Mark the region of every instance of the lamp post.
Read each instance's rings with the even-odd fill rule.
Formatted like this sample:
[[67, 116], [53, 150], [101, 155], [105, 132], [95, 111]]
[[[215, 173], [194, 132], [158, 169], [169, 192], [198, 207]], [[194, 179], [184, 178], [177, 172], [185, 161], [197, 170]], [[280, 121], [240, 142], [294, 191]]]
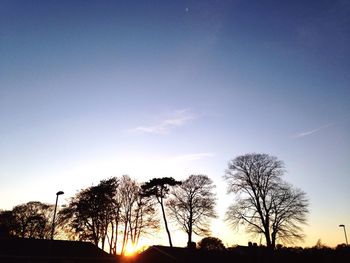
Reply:
[[52, 226], [51, 236], [51, 240], [53, 240], [54, 236], [55, 224], [55, 219], [57, 207], [58, 200], [58, 196], [64, 194], [64, 192], [62, 191], [58, 191], [56, 194], [56, 201], [54, 211]]
[[344, 229], [344, 233], [346, 242], [347, 247], [348, 246], [348, 242], [347, 237], [345, 226], [346, 225], [342, 224], [338, 226], [341, 227]]

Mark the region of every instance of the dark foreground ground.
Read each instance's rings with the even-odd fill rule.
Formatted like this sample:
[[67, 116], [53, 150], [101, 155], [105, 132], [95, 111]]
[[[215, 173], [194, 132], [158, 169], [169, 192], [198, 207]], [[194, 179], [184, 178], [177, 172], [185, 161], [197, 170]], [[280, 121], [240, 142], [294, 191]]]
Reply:
[[132, 259], [129, 260], [135, 263], [195, 263], [204, 262], [223, 263], [227, 262], [248, 263], [308, 263], [312, 262], [323, 263], [350, 263], [350, 247], [343, 247], [336, 249], [323, 248], [321, 249], [312, 248], [308, 249], [294, 248], [282, 248], [276, 251], [272, 252], [263, 247], [238, 247], [230, 250], [222, 251], [214, 251], [192, 250], [181, 248], [173, 248], [158, 246], [154, 246]]
[[0, 263], [86, 263], [104, 263], [117, 262], [116, 258], [110, 255], [89, 242], [70, 241], [52, 240], [17, 238], [0, 238]]
[[195, 249], [160, 246], [153, 246], [141, 253], [133, 257], [112, 256], [88, 242], [49, 240], [27, 239], [12, 238], [12, 239], [0, 239], [0, 263], [86, 263], [109, 263], [113, 262], [118, 263], [202, 263], [206, 262], [219, 263], [302, 263], [350, 263], [350, 246], [341, 245], [335, 249], [331, 249], [326, 247], [305, 249], [301, 248], [280, 248], [273, 252], [263, 247], [254, 246], [248, 247], [243, 246], [232, 248], [222, 251], [211, 251]]

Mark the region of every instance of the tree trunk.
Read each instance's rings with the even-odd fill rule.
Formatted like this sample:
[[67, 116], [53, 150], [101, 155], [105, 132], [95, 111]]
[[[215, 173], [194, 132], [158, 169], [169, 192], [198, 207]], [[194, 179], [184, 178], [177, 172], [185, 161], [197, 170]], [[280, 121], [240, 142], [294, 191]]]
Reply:
[[190, 246], [192, 242], [192, 227], [189, 228], [188, 237], [188, 246]]
[[113, 249], [114, 233], [114, 224], [112, 220], [111, 225], [111, 237], [108, 243], [109, 243], [110, 252], [108, 253], [113, 254]]
[[269, 218], [268, 215], [266, 215], [264, 223], [264, 227], [266, 240], [266, 246], [269, 248], [273, 247], [272, 246], [270, 232], [269, 222]]
[[192, 212], [192, 205], [189, 206], [191, 206], [190, 209], [190, 215], [188, 225], [188, 247], [190, 247], [192, 242], [192, 225], [193, 227], [192, 221], [193, 217]]
[[170, 247], [173, 247], [171, 237], [170, 232], [168, 228], [167, 220], [166, 219], [164, 207], [163, 203], [163, 199], [162, 198], [160, 203], [162, 211], [162, 212], [165, 226], [167, 234], [168, 234], [169, 243]]
[[272, 238], [271, 243], [271, 247], [274, 251], [276, 244], [276, 233], [274, 232], [270, 235], [272, 236], [271, 240]]
[[270, 234], [268, 229], [267, 231], [265, 227], [265, 231], [264, 235], [265, 233], [266, 244], [267, 248], [271, 248], [271, 246], [272, 246]]
[[119, 221], [116, 221], [115, 232], [114, 247], [114, 254], [117, 254], [117, 247], [118, 237]]
[[124, 254], [125, 250], [125, 246], [127, 242], [128, 236], [128, 224], [126, 220], [125, 223], [123, 237], [122, 243], [121, 254]]
[[93, 241], [96, 246], [98, 246], [98, 234], [96, 234], [96, 225], [94, 221], [92, 223], [92, 233]]

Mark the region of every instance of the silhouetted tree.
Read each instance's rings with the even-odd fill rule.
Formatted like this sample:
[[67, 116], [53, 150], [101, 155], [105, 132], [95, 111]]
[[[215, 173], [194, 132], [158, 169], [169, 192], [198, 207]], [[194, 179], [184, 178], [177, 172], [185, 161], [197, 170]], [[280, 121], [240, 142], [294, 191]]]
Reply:
[[117, 192], [118, 180], [114, 177], [107, 180], [103, 180], [96, 186], [92, 186], [82, 190], [71, 199], [69, 205], [59, 212], [59, 225], [64, 228], [69, 230], [76, 237], [80, 240], [87, 240], [93, 242], [96, 246], [101, 242], [102, 249], [104, 247], [108, 232], [108, 227], [113, 218], [115, 210], [115, 196]]
[[225, 246], [223, 244], [222, 240], [218, 238], [214, 237], [206, 237], [199, 241], [198, 246], [200, 249], [209, 250], [225, 250]]
[[101, 180], [99, 184], [95, 189], [95, 196], [99, 197], [99, 201], [101, 204], [100, 211], [101, 209], [100, 221], [101, 219], [101, 246], [104, 250], [106, 240], [111, 232], [110, 226], [111, 222], [115, 219], [115, 211], [118, 206], [116, 197], [118, 189], [119, 183], [117, 176], [112, 178]]
[[26, 238], [33, 238], [42, 239], [50, 237], [51, 224], [52, 212], [52, 205], [46, 204], [36, 201], [32, 201], [27, 203], [15, 206], [12, 210], [8, 211], [4, 211], [0, 212], [0, 225], [5, 235]]
[[3, 211], [0, 211], [0, 238], [3, 237], [10, 237], [15, 235], [15, 233], [14, 232], [16, 228], [16, 224], [15, 219], [11, 210], [7, 210]]
[[123, 225], [123, 237], [122, 241], [121, 254], [124, 254], [126, 245], [130, 242], [133, 247], [137, 246], [139, 240], [141, 235], [146, 234], [153, 232], [158, 229], [159, 225], [159, 221], [155, 215], [154, 205], [150, 197], [145, 196], [141, 194], [141, 189], [139, 183], [126, 175], [121, 178], [118, 196], [121, 206], [121, 221]]
[[350, 246], [345, 244], [346, 243], [341, 243], [343, 244], [339, 244], [336, 246], [336, 250], [341, 251], [346, 251], [350, 252]]
[[[106, 236], [108, 240], [110, 250], [110, 254], [112, 254], [116, 255], [117, 251], [118, 235], [119, 231], [119, 227], [121, 223], [121, 206], [122, 206], [120, 197], [119, 192], [119, 185], [120, 183], [118, 181], [118, 185], [115, 194], [113, 202], [112, 201], [113, 206], [111, 210], [109, 215], [110, 219], [109, 225], [109, 229]], [[116, 177], [115, 180], [117, 180]]]
[[[146, 235], [158, 231], [159, 227], [159, 221], [156, 215], [157, 214], [154, 207], [154, 202], [150, 197], [146, 197], [138, 193], [137, 198], [134, 204], [129, 222], [129, 234], [131, 241], [133, 247], [136, 247], [141, 235]], [[140, 188], [137, 189], [140, 190]]]
[[265, 236], [267, 248], [275, 248], [277, 238], [286, 243], [291, 243], [294, 239], [303, 239], [302, 229], [302, 225], [306, 223], [306, 217], [308, 213], [308, 201], [304, 192], [281, 180], [284, 173], [284, 166], [283, 162], [272, 156], [265, 154], [247, 154], [242, 156], [239, 156], [229, 162], [225, 177], [228, 184], [228, 192], [236, 194], [236, 198], [235, 203], [230, 206], [227, 212], [226, 220], [236, 227], [240, 224], [245, 224], [249, 233], [262, 234]]
[[168, 236], [170, 246], [172, 247], [172, 243], [171, 236], [168, 226], [165, 212], [164, 201], [168, 194], [171, 186], [175, 186], [181, 184], [181, 182], [177, 181], [173, 178], [169, 177], [165, 177], [161, 178], [154, 178], [147, 182], [145, 184], [141, 186], [142, 190], [142, 195], [148, 197], [154, 197], [160, 205], [161, 206], [162, 214], [165, 226], [166, 231]]
[[123, 234], [121, 253], [124, 254], [125, 248], [128, 242], [130, 230], [130, 223], [132, 219], [132, 216], [133, 208], [137, 200], [139, 189], [136, 181], [131, 179], [128, 175], [124, 175], [121, 180], [120, 190], [118, 194], [121, 202], [121, 216], [124, 227]]
[[93, 186], [83, 189], [79, 192], [70, 200], [69, 205], [59, 212], [58, 220], [60, 229], [64, 229], [70, 239], [88, 240], [104, 249], [107, 241], [110, 254], [117, 254], [117, 244], [121, 244], [120, 252], [123, 254], [129, 241], [136, 246], [141, 236], [158, 229], [159, 224], [155, 212], [154, 205], [150, 197], [140, 195], [140, 185], [128, 176], [124, 175], [119, 179], [115, 177], [105, 180], [101, 180], [97, 186]]
[[212, 181], [207, 175], [190, 175], [180, 186], [174, 189], [173, 196], [168, 202], [168, 206], [171, 212], [171, 215], [175, 220], [188, 235], [188, 244], [192, 244], [192, 234], [194, 233], [198, 235], [207, 235], [210, 233], [209, 226], [209, 220], [216, 217], [215, 209], [215, 195], [213, 192], [214, 186]]

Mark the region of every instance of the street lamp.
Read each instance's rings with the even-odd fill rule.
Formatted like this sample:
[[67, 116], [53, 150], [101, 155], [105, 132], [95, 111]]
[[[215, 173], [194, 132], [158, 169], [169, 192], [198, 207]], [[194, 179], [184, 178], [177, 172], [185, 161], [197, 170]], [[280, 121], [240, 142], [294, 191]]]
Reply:
[[344, 231], [345, 238], [346, 242], [347, 247], [348, 246], [348, 242], [347, 237], [345, 226], [346, 225], [342, 224], [340, 225], [339, 226], [339, 227], [343, 227]]
[[63, 195], [65, 193], [62, 191], [58, 191], [56, 194], [56, 201], [54, 211], [52, 226], [51, 239], [52, 240], [53, 240], [55, 227], [55, 220], [57, 205], [58, 201], [58, 197], [59, 195]]

